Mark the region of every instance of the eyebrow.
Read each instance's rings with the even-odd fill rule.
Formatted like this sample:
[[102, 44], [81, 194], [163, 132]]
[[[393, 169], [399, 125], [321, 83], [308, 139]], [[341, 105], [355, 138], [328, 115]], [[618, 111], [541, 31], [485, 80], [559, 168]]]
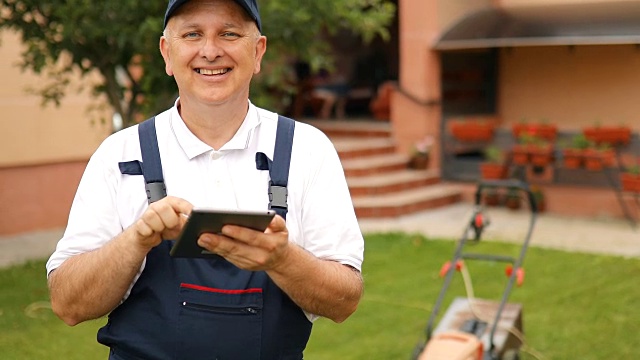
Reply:
[[192, 29], [200, 27], [199, 26], [199, 25], [195, 23], [186, 23], [176, 28], [176, 30], [181, 31], [188, 29]]
[[[180, 26], [177, 30], [181, 31], [184, 30], [198, 28], [202, 27], [202, 25], [197, 23], [185, 23]], [[233, 23], [227, 22], [223, 24], [222, 29], [242, 29], [243, 27], [236, 23]]]
[[228, 23], [224, 23], [223, 27], [224, 29], [235, 28], [241, 28], [243, 27], [235, 23], [230, 23], [226, 22]]

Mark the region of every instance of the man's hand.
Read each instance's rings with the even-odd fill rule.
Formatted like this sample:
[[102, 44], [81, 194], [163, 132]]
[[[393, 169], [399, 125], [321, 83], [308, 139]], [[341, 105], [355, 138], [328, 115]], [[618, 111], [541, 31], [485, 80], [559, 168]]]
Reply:
[[221, 256], [238, 267], [246, 270], [255, 271], [268, 270], [277, 266], [287, 255], [289, 247], [288, 233], [285, 220], [276, 214], [264, 233], [251, 229], [238, 226], [226, 225], [222, 228], [222, 234], [203, 234], [198, 240], [198, 245], [208, 250]]
[[156, 202], [152, 203], [139, 219], [122, 233], [98, 249], [71, 257], [49, 275], [49, 284], [52, 308], [54, 312], [70, 326], [91, 319], [96, 319], [109, 313], [121, 302], [149, 251], [166, 239], [176, 237], [188, 219], [185, 215], [190, 214], [193, 206], [185, 200], [174, 197], [166, 197]]
[[238, 267], [249, 271], [266, 271], [268, 275], [296, 304], [309, 313], [329, 318], [337, 322], [342, 322], [355, 311], [363, 291], [363, 282], [359, 272], [350, 267], [334, 261], [319, 259], [302, 248], [289, 242], [285, 219], [276, 215], [264, 233], [243, 227], [227, 225], [222, 228], [222, 234], [203, 234], [198, 240], [198, 245], [221, 256]]
[[139, 246], [147, 251], [156, 246], [164, 239], [171, 239], [177, 237], [186, 222], [188, 216], [191, 212], [193, 205], [183, 199], [175, 197], [168, 196], [156, 202], [152, 203], [142, 215], [129, 229], [135, 233], [134, 239]]

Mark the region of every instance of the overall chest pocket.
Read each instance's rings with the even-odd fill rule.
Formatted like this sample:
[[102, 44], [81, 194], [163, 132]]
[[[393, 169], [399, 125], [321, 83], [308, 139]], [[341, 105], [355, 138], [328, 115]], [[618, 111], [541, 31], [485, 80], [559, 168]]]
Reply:
[[259, 360], [262, 336], [263, 304], [262, 289], [227, 290], [205, 287], [189, 284], [182, 284], [180, 290], [181, 305], [177, 332], [180, 339], [180, 358], [187, 359], [246, 360]]

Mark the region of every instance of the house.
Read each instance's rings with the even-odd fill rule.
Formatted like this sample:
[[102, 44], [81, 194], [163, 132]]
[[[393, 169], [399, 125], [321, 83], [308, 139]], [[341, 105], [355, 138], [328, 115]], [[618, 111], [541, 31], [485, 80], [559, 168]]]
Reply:
[[[461, 144], [450, 135], [451, 123], [460, 118], [488, 119], [497, 125], [491, 144], [496, 144], [508, 151], [516, 143], [510, 129], [523, 119], [533, 122], [542, 121], [557, 125], [558, 143], [595, 124], [628, 126], [633, 131], [630, 143], [619, 148], [622, 161], [631, 161], [634, 154], [640, 157], [640, 103], [636, 98], [640, 83], [640, 0], [392, 0], [398, 7], [398, 16], [391, 33], [391, 43], [378, 44], [377, 51], [346, 51], [361, 74], [362, 87], [377, 86], [385, 77], [367, 76], [372, 59], [382, 59], [397, 84], [392, 95], [390, 120], [399, 152], [408, 153], [410, 148], [426, 135], [433, 135], [437, 142], [430, 166], [439, 169], [443, 180], [463, 185], [468, 201], [478, 178], [483, 148], [490, 143]], [[43, 77], [21, 72], [17, 65], [22, 46], [16, 33], [2, 32], [0, 68], [5, 84], [0, 104], [3, 114], [0, 151], [0, 236], [64, 226], [75, 190], [90, 155], [111, 131], [111, 122], [96, 119], [110, 119], [110, 113], [87, 114], [87, 106], [98, 101], [85, 92], [69, 93], [58, 107], [42, 107], [39, 95], [25, 95], [25, 88], [41, 86]], [[616, 191], [617, 169], [595, 172], [558, 166], [541, 169], [525, 166], [519, 169], [527, 179], [544, 187], [550, 212], [569, 215], [640, 218], [640, 201], [636, 195]]]
[[28, 94], [27, 90], [40, 88], [43, 84], [43, 77], [27, 72], [23, 72], [17, 64], [23, 47], [18, 34], [6, 31], [0, 34], [0, 71], [3, 82], [0, 104], [2, 115], [0, 137], [0, 215], [0, 236], [64, 226], [78, 183], [90, 156], [101, 142], [111, 131], [110, 121], [103, 123], [100, 118], [111, 118], [107, 112], [88, 112], [88, 106], [96, 104], [88, 92], [78, 90], [80, 82], [73, 82], [60, 107], [50, 106], [42, 107], [40, 95]]
[[[399, 0], [399, 84], [393, 96], [391, 121], [400, 150], [407, 152], [414, 143], [426, 134], [432, 134], [440, 141], [435, 159], [444, 180], [466, 184], [469, 195], [478, 177], [483, 148], [494, 143], [509, 151], [516, 140], [512, 134], [512, 127], [522, 120], [549, 123], [557, 126], [556, 156], [560, 157], [562, 143], [596, 124], [604, 126], [624, 125], [632, 130], [631, 142], [618, 148], [621, 162], [628, 163], [640, 154], [640, 103], [637, 99], [640, 81], [640, 0], [599, 0], [439, 0], [423, 1]], [[542, 169], [524, 165], [519, 171], [523, 177], [546, 188], [549, 211], [570, 215], [638, 218], [638, 195], [617, 192], [618, 172], [615, 168], [599, 172], [563, 168], [558, 158], [554, 166]], [[494, 136], [489, 143], [461, 143], [451, 136], [451, 124], [462, 118], [490, 121], [497, 125]]]

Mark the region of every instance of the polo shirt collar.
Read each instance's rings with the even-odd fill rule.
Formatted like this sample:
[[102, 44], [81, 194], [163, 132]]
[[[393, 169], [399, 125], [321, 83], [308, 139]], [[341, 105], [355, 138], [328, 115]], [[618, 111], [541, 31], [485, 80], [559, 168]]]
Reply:
[[[198, 156], [213, 150], [213, 148], [200, 140], [190, 131], [179, 114], [177, 107], [179, 98], [170, 111], [170, 126], [180, 146], [188, 158], [192, 159]], [[227, 143], [223, 145], [219, 151], [240, 150], [247, 149], [253, 136], [254, 130], [260, 123], [261, 120], [256, 107], [249, 101], [249, 106], [247, 114], [243, 122], [237, 132]]]

